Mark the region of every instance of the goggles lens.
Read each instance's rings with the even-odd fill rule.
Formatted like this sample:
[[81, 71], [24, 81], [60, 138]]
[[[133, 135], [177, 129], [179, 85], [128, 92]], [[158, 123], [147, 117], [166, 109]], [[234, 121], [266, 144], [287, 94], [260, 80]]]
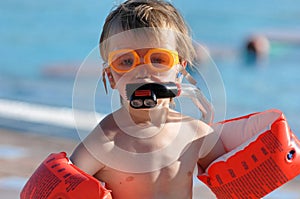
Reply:
[[[157, 48], [153, 49], [149, 49], [147, 53], [145, 54], [144, 59], [144, 63], [149, 65], [152, 66], [152, 69], [158, 72], [162, 72], [166, 71], [170, 69], [175, 65], [179, 63], [179, 57], [177, 52], [175, 51], [170, 50], [161, 48]], [[123, 73], [128, 72], [132, 70], [140, 64], [141, 64], [141, 60], [140, 57], [136, 51], [131, 49], [120, 49], [122, 50], [118, 50], [110, 52], [109, 55], [108, 59], [108, 63], [112, 68], [115, 71], [119, 73]]]

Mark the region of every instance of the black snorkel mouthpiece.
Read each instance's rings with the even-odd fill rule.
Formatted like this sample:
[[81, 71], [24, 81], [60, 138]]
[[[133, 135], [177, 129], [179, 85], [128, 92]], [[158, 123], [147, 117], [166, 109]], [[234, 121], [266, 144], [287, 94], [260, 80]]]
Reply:
[[157, 99], [164, 98], [173, 98], [180, 95], [181, 90], [179, 85], [173, 82], [169, 82], [165, 83], [142, 83], [128, 84], [126, 85], [126, 89], [127, 97], [130, 102], [130, 106], [133, 108], [137, 109], [152, 108], [156, 106], [157, 104]]

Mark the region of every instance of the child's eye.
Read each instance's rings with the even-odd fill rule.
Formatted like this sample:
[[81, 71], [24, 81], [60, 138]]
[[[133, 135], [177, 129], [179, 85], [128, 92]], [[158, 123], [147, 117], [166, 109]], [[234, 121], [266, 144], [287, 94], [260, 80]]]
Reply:
[[132, 67], [132, 66], [134, 63], [134, 59], [133, 55], [129, 54], [131, 53], [127, 53], [125, 54], [124, 54], [116, 58], [114, 62], [114, 65], [121, 69], [127, 69], [131, 67]]
[[157, 58], [153, 58], [152, 60], [151, 58], [151, 63], [162, 63], [165, 61], [163, 59]]
[[159, 64], [168, 65], [170, 61], [170, 57], [166, 54], [160, 53], [155, 53], [151, 55], [151, 63], [154, 64]]
[[133, 59], [124, 59], [120, 60], [120, 63], [118, 63], [122, 66], [132, 66], [133, 62], [134, 62]]

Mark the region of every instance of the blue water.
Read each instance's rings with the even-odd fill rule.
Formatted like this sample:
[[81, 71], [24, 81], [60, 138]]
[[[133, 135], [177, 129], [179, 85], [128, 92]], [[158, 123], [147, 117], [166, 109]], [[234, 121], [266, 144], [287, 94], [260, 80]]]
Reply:
[[[271, 108], [276, 108], [283, 111], [296, 134], [300, 135], [299, 113], [300, 109], [299, 75], [300, 71], [300, 42], [291, 42], [271, 43], [272, 49], [268, 61], [258, 64], [245, 64], [242, 53], [245, 40], [249, 35], [256, 33], [275, 33], [279, 35], [288, 36], [300, 35], [300, 2], [295, 0], [287, 0], [283, 2], [278, 0], [228, 1], [213, 1], [195, 0], [187, 1], [174, 0], [173, 2], [180, 10], [191, 27], [194, 39], [212, 49], [211, 55], [219, 70], [226, 90], [226, 118], [234, 117]], [[85, 1], [72, 0], [60, 1], [56, 0], [48, 1], [30, 1], [12, 0], [0, 2], [0, 52], [1, 56], [0, 65], [0, 99], [11, 101], [20, 101], [49, 107], [72, 108], [72, 93], [76, 70], [88, 55], [97, 45], [104, 18], [115, 3], [120, 1], [91, 0]], [[107, 105], [110, 99], [106, 97], [101, 84], [99, 83], [97, 97], [97, 111], [106, 114], [112, 109]], [[1, 126], [23, 130], [29, 127], [16, 121], [6, 118], [4, 113]], [[83, 95], [79, 108], [85, 109], [88, 102]], [[52, 69], [63, 67], [66, 72], [48, 73]], [[69, 65], [72, 71], [67, 71]]]

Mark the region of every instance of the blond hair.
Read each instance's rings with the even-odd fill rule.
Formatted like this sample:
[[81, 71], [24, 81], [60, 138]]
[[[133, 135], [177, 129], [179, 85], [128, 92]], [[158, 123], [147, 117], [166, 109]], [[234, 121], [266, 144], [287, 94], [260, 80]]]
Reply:
[[[100, 40], [100, 52], [102, 57], [104, 61], [107, 61], [107, 45], [104, 41], [108, 39], [115, 34], [126, 31], [131, 30], [143, 28], [152, 28], [156, 29], [161, 28], [165, 28], [172, 29], [176, 34], [176, 49], [180, 55], [180, 59], [189, 62], [191, 65], [195, 56], [195, 52], [190, 34], [190, 31], [182, 16], [179, 12], [173, 5], [168, 2], [161, 0], [128, 0], [121, 4], [109, 14], [105, 21], [101, 35]], [[159, 33], [159, 31], [155, 32]], [[159, 35], [155, 35], [158, 37]]]

